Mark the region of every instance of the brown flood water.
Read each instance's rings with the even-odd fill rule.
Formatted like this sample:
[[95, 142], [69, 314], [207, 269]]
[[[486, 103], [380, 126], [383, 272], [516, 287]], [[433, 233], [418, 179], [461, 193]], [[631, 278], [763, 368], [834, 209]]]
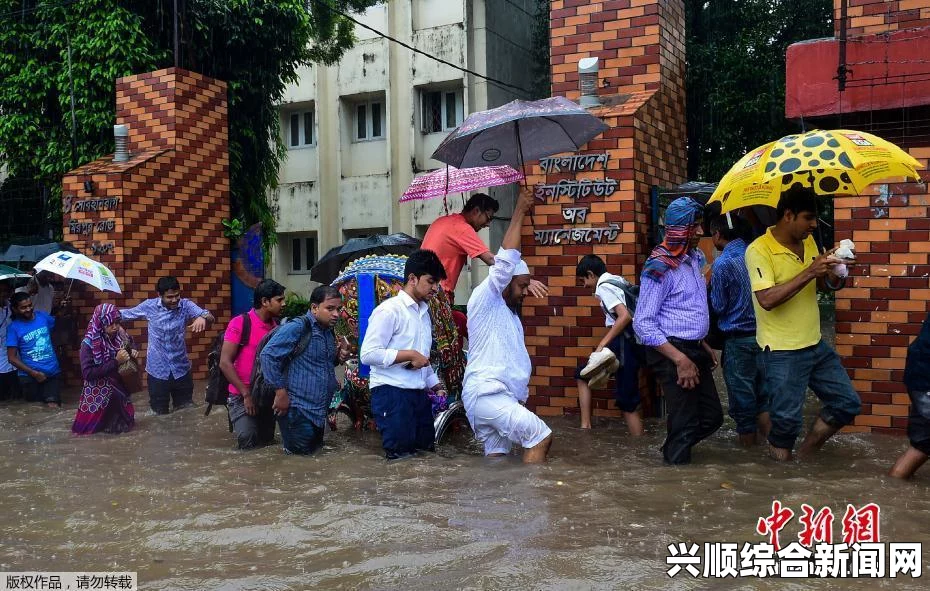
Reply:
[[[770, 512], [773, 497], [800, 514], [801, 502], [834, 510], [834, 541], [839, 541], [845, 505], [880, 504], [882, 542], [925, 542], [924, 573], [930, 541], [930, 466], [912, 482], [898, 483], [882, 475], [906, 445], [905, 439], [868, 435], [839, 435], [811, 463], [779, 465], [765, 458], [762, 449], [738, 450], [731, 421], [695, 451], [693, 466], [663, 468], [658, 450], [664, 435], [664, 423], [650, 419], [645, 438], [631, 439], [620, 421], [600, 421], [592, 432], [579, 431], [574, 418], [549, 419], [556, 436], [549, 464], [526, 468], [514, 457], [489, 462], [461, 435], [440, 447], [439, 454], [389, 465], [381, 457], [378, 435], [342, 430], [327, 434], [325, 449], [315, 457], [285, 457], [277, 446], [243, 454], [235, 450], [222, 411], [205, 418], [200, 407], [161, 417], [147, 415], [146, 396], [137, 394], [138, 427], [128, 435], [75, 438], [69, 434], [75, 402], [72, 397], [60, 413], [21, 403], [0, 405], [0, 571], [138, 571], [141, 589], [166, 590], [433, 589], [925, 589], [922, 580], [710, 579], [666, 576], [667, 545], [678, 542], [756, 542], [755, 521]], [[783, 545], [794, 539], [799, 529], [797, 516], [782, 533]]]

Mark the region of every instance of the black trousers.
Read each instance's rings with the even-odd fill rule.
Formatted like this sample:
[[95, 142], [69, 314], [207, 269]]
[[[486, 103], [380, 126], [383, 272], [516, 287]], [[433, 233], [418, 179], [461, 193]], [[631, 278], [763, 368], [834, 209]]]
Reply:
[[170, 377], [164, 380], [156, 378], [148, 374], [148, 386], [151, 409], [157, 414], [167, 414], [169, 410], [169, 403], [173, 403], [173, 408], [176, 410], [193, 404], [193, 382], [192, 373], [190, 372], [180, 377]]
[[0, 401], [5, 400], [15, 400], [21, 398], [22, 396], [20, 381], [16, 370], [5, 373], [0, 373]]
[[712, 373], [712, 358], [697, 342], [673, 340], [669, 341], [690, 359], [698, 367], [700, 382], [695, 388], [685, 389], [677, 384], [678, 374], [674, 362], [652, 349], [647, 350], [647, 363], [654, 372], [663, 392], [666, 401], [667, 421], [667, 437], [662, 447], [663, 457], [667, 464], [690, 464], [692, 447], [718, 430], [723, 422], [722, 408]]

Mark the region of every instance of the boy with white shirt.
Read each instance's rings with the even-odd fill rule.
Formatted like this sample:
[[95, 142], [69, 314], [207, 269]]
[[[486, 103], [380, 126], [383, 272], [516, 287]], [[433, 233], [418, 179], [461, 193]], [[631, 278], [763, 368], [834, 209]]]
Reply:
[[[608, 273], [604, 261], [595, 254], [582, 256], [576, 268], [576, 275], [586, 289], [594, 289], [605, 316], [605, 325], [609, 328], [598, 344], [596, 351], [606, 348], [613, 352], [621, 364], [621, 368], [615, 375], [616, 384], [615, 401], [623, 416], [631, 435], [638, 436], [643, 434], [642, 419], [638, 411], [640, 400], [638, 377], [639, 365], [631, 342], [625, 340], [624, 331], [631, 329], [632, 317], [627, 307], [626, 294], [618, 285], [629, 284], [624, 278]], [[592, 412], [591, 389], [586, 381], [582, 379], [580, 373], [583, 366], [576, 373], [582, 429], [590, 429]]]
[[397, 295], [384, 301], [377, 306], [370, 317], [360, 352], [360, 362], [371, 367], [369, 382], [372, 413], [382, 437], [382, 444], [388, 460], [411, 456], [418, 451], [435, 451], [435, 436], [431, 403], [427, 390], [443, 393], [441, 382], [429, 362], [432, 339], [432, 324], [427, 303], [438, 291], [440, 282], [447, 277], [439, 257], [432, 251], [420, 249], [410, 254], [404, 268], [405, 285]]

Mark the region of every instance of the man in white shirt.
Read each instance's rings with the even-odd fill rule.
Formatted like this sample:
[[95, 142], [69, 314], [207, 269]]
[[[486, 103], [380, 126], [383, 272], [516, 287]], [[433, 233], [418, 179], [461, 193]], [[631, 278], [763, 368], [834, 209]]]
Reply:
[[479, 441], [483, 443], [486, 456], [501, 456], [509, 453], [512, 441], [524, 447], [523, 458], [524, 463], [540, 463], [545, 461], [552, 439], [551, 429], [538, 417], [523, 406], [528, 396], [528, 384], [532, 368], [524, 340], [524, 334], [519, 312], [531, 280], [529, 268], [520, 258], [519, 250], [522, 224], [533, 202], [532, 191], [525, 187], [521, 192], [508, 228], [487, 279], [474, 290], [468, 302], [469, 357], [463, 385], [463, 399], [468, 419]]
[[444, 394], [441, 382], [429, 362], [432, 339], [432, 325], [427, 302], [438, 293], [440, 282], [447, 277], [442, 262], [432, 250], [417, 250], [410, 254], [404, 268], [405, 286], [395, 297], [387, 299], [377, 306], [371, 315], [360, 351], [360, 361], [371, 367], [369, 382], [372, 413], [382, 437], [382, 443], [387, 459], [392, 460], [411, 456], [418, 451], [435, 451], [435, 436], [431, 403], [427, 390]]

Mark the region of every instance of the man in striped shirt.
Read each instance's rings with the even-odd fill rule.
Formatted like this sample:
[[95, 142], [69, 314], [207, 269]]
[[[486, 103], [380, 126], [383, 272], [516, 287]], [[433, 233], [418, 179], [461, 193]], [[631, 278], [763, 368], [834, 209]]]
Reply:
[[[313, 453], [322, 446], [325, 422], [329, 406], [338, 384], [335, 375], [335, 366], [349, 358], [349, 350], [341, 346], [337, 348], [332, 328], [338, 319], [342, 305], [341, 294], [332, 286], [319, 286], [311, 293], [309, 313], [277, 328], [259, 354], [264, 380], [276, 390], [272, 409], [276, 415], [285, 453], [305, 455]], [[290, 361], [291, 354], [309, 331], [309, 339], [303, 351]]]
[[712, 374], [716, 364], [715, 354], [704, 341], [709, 325], [706, 284], [702, 272], [705, 257], [697, 246], [700, 239], [703, 206], [687, 196], [672, 201], [665, 212], [666, 239], [652, 251], [644, 266], [640, 281], [641, 289], [633, 323], [634, 329], [647, 349], [647, 362], [655, 373], [666, 401], [667, 419], [667, 438], [662, 448], [664, 461], [669, 464], [690, 464], [692, 447], [715, 432], [722, 425], [722, 409]]

